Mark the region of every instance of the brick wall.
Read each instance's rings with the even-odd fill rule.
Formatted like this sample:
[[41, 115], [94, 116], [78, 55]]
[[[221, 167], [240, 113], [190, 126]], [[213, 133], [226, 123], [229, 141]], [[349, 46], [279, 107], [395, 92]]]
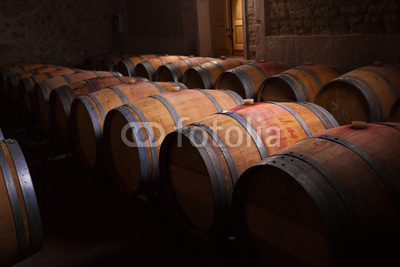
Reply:
[[45, 62], [74, 67], [80, 66], [85, 58], [102, 53], [106, 53], [115, 50], [114, 43], [114, 36], [112, 24], [112, 15], [115, 11], [114, 6], [114, 1], [110, 0], [63, 1], [59, 0], [32, 0], [28, 1], [18, 0], [11, 1], [0, 1], [0, 65], [22, 61], [32, 61]]
[[300, 64], [306, 61], [312, 61], [317, 63], [336, 64], [354, 68], [369, 64], [375, 60], [380, 60], [385, 62], [396, 63], [400, 62], [400, 2], [396, 0], [328, 0], [324, 1], [316, 0], [245, 0], [247, 48], [245, 52], [247, 57], [253, 59], [264, 59], [284, 61], [296, 64]]
[[281, 1], [269, 0], [265, 0], [265, 9], [266, 35], [272, 36], [291, 35], [333, 35], [356, 34], [400, 34], [400, 2], [394, 1], [370, 0], [371, 1], [342, 0], [331, 1], [305, 0], [300, 1], [296, 0]]

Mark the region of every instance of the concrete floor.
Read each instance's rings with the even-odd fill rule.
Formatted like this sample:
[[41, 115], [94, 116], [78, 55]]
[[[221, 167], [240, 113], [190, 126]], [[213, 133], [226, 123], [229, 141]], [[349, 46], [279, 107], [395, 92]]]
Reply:
[[134, 198], [128, 198], [120, 193], [116, 188], [108, 174], [94, 176], [82, 166], [76, 158], [67, 155], [56, 144], [40, 133], [38, 128], [27, 130], [24, 121], [16, 109], [7, 105], [3, 98], [0, 102], [0, 126], [6, 138], [16, 139], [23, 150], [35, 188], [41, 215], [44, 239], [42, 251], [15, 265], [15, 267], [86, 266], [245, 266], [235, 243], [227, 240], [206, 239], [194, 240], [183, 233], [175, 222], [162, 197], [156, 197], [144, 202]]

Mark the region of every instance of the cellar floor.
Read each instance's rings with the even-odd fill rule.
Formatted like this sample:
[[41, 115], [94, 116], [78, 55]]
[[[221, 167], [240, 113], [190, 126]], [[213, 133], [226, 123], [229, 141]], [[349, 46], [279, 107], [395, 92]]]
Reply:
[[106, 173], [95, 175], [83, 167], [77, 159], [67, 153], [56, 143], [41, 133], [38, 127], [28, 129], [17, 109], [0, 99], [0, 126], [6, 138], [16, 139], [21, 147], [27, 162], [35, 189], [40, 211], [43, 231], [43, 250], [15, 265], [15, 267], [38, 266], [42, 267], [53, 266], [190, 266], [244, 266], [234, 243], [228, 240], [204, 239], [193, 239], [184, 234], [173, 218], [161, 196], [154, 196], [144, 201], [137, 198], [129, 198], [120, 193], [114, 185], [111, 177]]

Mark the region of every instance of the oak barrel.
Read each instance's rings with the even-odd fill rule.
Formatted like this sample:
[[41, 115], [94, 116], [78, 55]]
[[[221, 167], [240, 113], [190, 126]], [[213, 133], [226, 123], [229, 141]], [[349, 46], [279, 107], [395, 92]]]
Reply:
[[[79, 95], [87, 93], [101, 89], [109, 86], [115, 84], [119, 84], [123, 82], [126, 82], [127, 78], [121, 77], [119, 73], [113, 72], [107, 72], [108, 75], [99, 77], [77, 81], [63, 86], [57, 87], [60, 88], [68, 88], [74, 92], [72, 93]], [[44, 86], [34, 86], [33, 93], [33, 107], [39, 123], [40, 127], [45, 134], [50, 134], [50, 103], [49, 105], [50, 98], [49, 91], [47, 91], [48, 87]], [[50, 91], [50, 93], [56, 89]]]
[[272, 101], [303, 101], [314, 102], [315, 97], [322, 87], [328, 82], [347, 72], [347, 70], [338, 66], [330, 65], [308, 63], [303, 65], [293, 68], [273, 76], [265, 80], [261, 85], [258, 92], [257, 97], [257, 102]]
[[157, 69], [155, 81], [163, 81], [165, 82], [170, 81], [181, 82], [183, 77], [183, 75], [187, 69], [197, 66], [204, 63], [209, 62], [215, 58], [205, 57], [188, 57], [190, 58], [182, 59], [177, 61], [171, 62], [161, 66]]
[[154, 54], [143, 54], [145, 55], [141, 55], [124, 59], [118, 62], [116, 69], [119, 72], [124, 76], [134, 76], [134, 70], [137, 64], [141, 63], [142, 62], [150, 60], [150, 59], [158, 57], [160, 55]]
[[221, 74], [216, 81], [215, 87], [221, 89], [229, 89], [237, 93], [244, 98], [251, 98], [255, 99], [261, 84], [268, 78], [272, 76], [287, 70], [293, 67], [293, 66], [287, 63], [282, 62], [268, 61], [256, 61], [254, 62], [248, 63], [229, 70]]
[[12, 69], [19, 68], [20, 71], [18, 72], [23, 72], [23, 66], [27, 65], [31, 65], [35, 63], [27, 62], [21, 62], [19, 63], [14, 63], [2, 66], [0, 69], [0, 98], [1, 96], [2, 100], [5, 99], [6, 95], [7, 79], [9, 75], [13, 75], [14, 74], [10, 74], [9, 70]]
[[353, 126], [349, 125], [327, 130], [300, 141], [265, 159], [242, 174], [235, 188], [232, 204], [237, 238], [245, 249], [254, 252], [253, 257], [262, 262], [258, 266], [399, 266], [400, 236], [400, 179], [400, 124], [394, 125], [357, 123]]
[[56, 67], [56, 65], [45, 64], [39, 63], [31, 63], [33, 64], [22, 65], [15, 67], [3, 70], [0, 71], [0, 90], [4, 92], [6, 94], [5, 89], [6, 91], [7, 84], [7, 80], [8, 76], [12, 75], [33, 69], [45, 67]]
[[9, 94], [13, 102], [19, 105], [19, 106], [23, 105], [23, 94], [21, 94], [21, 92], [28, 91], [32, 91], [35, 83], [55, 77], [74, 73], [78, 70], [77, 69], [67, 68], [57, 68], [59, 69], [53, 71], [41, 73], [21, 79], [18, 84], [17, 88], [11, 92]]
[[109, 53], [107, 54], [100, 54], [96, 56], [89, 57], [85, 59], [83, 64], [82, 69], [87, 70], [98, 70], [98, 67], [99, 63], [107, 57], [110, 56], [117, 55], [117, 53]]
[[15, 62], [17, 63], [12, 63], [5, 65], [1, 66], [0, 69], [1, 70], [5, 70], [17, 67], [33, 64], [35, 64], [35, 62]]
[[368, 122], [383, 121], [389, 121], [390, 110], [396, 99], [400, 98], [400, 67], [393, 64], [382, 64], [377, 61], [374, 65], [370, 65], [359, 68], [345, 74], [331, 81], [324, 86], [318, 94], [314, 102], [319, 104], [332, 113], [340, 125], [345, 125], [350, 123], [355, 120], [359, 120]]
[[48, 101], [51, 90], [60, 86], [70, 84], [82, 80], [102, 76], [117, 75], [119, 74], [109, 72], [95, 71], [88, 71], [78, 70], [74, 73], [61, 75], [45, 80], [39, 81], [34, 83], [32, 88], [32, 81], [25, 78], [20, 81], [19, 86], [19, 95], [21, 96], [23, 103], [22, 107], [24, 115], [26, 122], [31, 123], [35, 123], [37, 120], [33, 104], [33, 90], [36, 86], [37, 90], [41, 90], [44, 97]]
[[21, 73], [17, 73], [9, 76], [7, 78], [7, 89], [5, 90], [9, 90], [12, 91], [17, 89], [18, 87], [19, 82], [21, 79], [29, 77], [43, 73], [50, 72], [62, 68], [60, 67], [42, 67], [40, 68], [32, 69]]
[[134, 70], [134, 76], [144, 77], [150, 80], [151, 81], [155, 81], [156, 79], [156, 73], [158, 68], [163, 65], [168, 64], [166, 63], [177, 61], [181, 59], [185, 59], [189, 57], [187, 56], [175, 55], [170, 55], [166, 56], [162, 56], [150, 59], [147, 61], [142, 62], [137, 64]]
[[[121, 105], [132, 103], [148, 96], [176, 90], [187, 89], [185, 85], [181, 83], [169, 82], [138, 82], [133, 84], [124, 84], [103, 89], [96, 92], [81, 96], [73, 100], [70, 111], [70, 126], [73, 143], [76, 152], [80, 160], [85, 167], [91, 170], [100, 168], [104, 166], [103, 151], [103, 126], [105, 117], [110, 110]], [[56, 132], [62, 127], [64, 131], [62, 135], [65, 136], [69, 133], [65, 128], [69, 119], [65, 117], [64, 109], [60, 107], [61, 99], [57, 99], [53, 102], [51, 99], [51, 108], [55, 118], [56, 123], [52, 124]], [[58, 127], [58, 121], [62, 121], [60, 127]], [[61, 108], [61, 112], [57, 111]]]
[[72, 103], [75, 98], [98, 91], [111, 86], [116, 86], [126, 84], [133, 84], [140, 81], [144, 81], [147, 79], [140, 77], [114, 77], [111, 76], [107, 77], [101, 77], [89, 79], [63, 86], [57, 88], [50, 93], [49, 108], [49, 122], [52, 135], [61, 138], [60, 140], [66, 145], [70, 145], [70, 134], [69, 125], [71, 106]]
[[28, 167], [21, 149], [15, 140], [9, 139], [0, 141], [0, 222], [0, 266], [11, 266], [19, 262], [41, 250], [43, 245], [42, 231], [40, 215], [35, 193]]
[[389, 116], [389, 120], [392, 121], [396, 122], [400, 122], [400, 98], [398, 98], [394, 104], [392, 106], [391, 111]]
[[232, 58], [226, 58], [226, 59], [222, 57], [221, 59], [217, 59], [210, 62], [205, 63], [186, 70], [183, 76], [182, 81], [184, 83], [190, 88], [200, 88], [211, 89], [215, 88], [215, 82], [220, 75], [226, 71], [244, 64], [249, 63], [248, 60]]
[[210, 116], [171, 133], [167, 136], [162, 144], [160, 154], [160, 177], [163, 190], [177, 219], [188, 233], [194, 236], [223, 235], [232, 234], [232, 223], [230, 219], [230, 207], [232, 192], [238, 178], [245, 170], [261, 160], [306, 137], [332, 127], [338, 126], [337, 122], [327, 111], [312, 103], [303, 102], [299, 103], [278, 103], [272, 102], [237, 106]]
[[153, 95], [128, 105], [121, 106], [109, 111], [106, 117], [103, 130], [106, 162], [115, 182], [123, 192], [129, 195], [142, 192], [156, 191], [158, 172], [158, 155], [160, 146], [166, 134], [193, 122], [201, 119], [214, 113], [243, 103], [242, 98], [235, 93], [227, 90], [182, 90], [177, 92], [166, 92], [159, 95]]
[[136, 56], [135, 54], [123, 54], [119, 55], [117, 54], [115, 55], [105, 56], [105, 58], [99, 62], [98, 69], [102, 71], [109, 71], [113, 72], [116, 71], [116, 67], [119, 61]]

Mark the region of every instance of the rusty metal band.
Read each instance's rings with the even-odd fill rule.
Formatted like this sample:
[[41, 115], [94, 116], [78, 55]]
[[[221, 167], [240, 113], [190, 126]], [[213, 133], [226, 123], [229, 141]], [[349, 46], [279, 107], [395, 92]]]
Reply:
[[[250, 63], [246, 64], [252, 66], [256, 68], [262, 73], [265, 78], [265, 79], [269, 78], [267, 74], [265, 72], [259, 65], [252, 63]], [[277, 64], [279, 65], [278, 62]], [[283, 68], [282, 65], [281, 67]]]
[[174, 122], [177, 129], [184, 127], [182, 125], [182, 124], [181, 120], [177, 112], [171, 103], [166, 99], [160, 95], [152, 95], [148, 97], [154, 98], [158, 100], [166, 107], [170, 114]]
[[231, 111], [223, 111], [216, 114], [221, 114], [229, 116], [236, 120], [236, 121], [244, 127], [249, 134], [257, 148], [260, 155], [261, 159], [268, 157], [268, 152], [261, 138], [257, 132], [248, 121], [238, 114]]
[[[355, 76], [347, 75], [346, 75], [339, 77], [337, 80], [346, 82], [354, 85], [359, 89], [360, 89], [362, 93], [365, 97], [366, 98], [370, 108], [371, 116], [371, 120], [374, 121], [381, 121], [383, 117], [382, 110], [382, 106], [379, 98], [375, 91], [367, 82], [360, 78]], [[380, 116], [378, 117], [377, 109], [372, 106], [376, 106], [374, 98], [376, 99], [376, 103], [378, 106], [379, 113]], [[363, 82], [366, 86], [362, 85]]]
[[388, 84], [392, 91], [395, 96], [396, 99], [400, 97], [398, 90], [400, 90], [400, 88], [397, 89], [395, 85], [394, 85], [392, 81], [390, 81], [387, 77], [375, 70], [367, 68], [361, 68], [358, 70], [364, 70], [372, 72], [377, 75], [384, 79]]
[[[142, 124], [145, 129], [148, 139], [150, 150], [152, 162], [152, 167], [151, 178], [154, 182], [157, 178], [158, 172], [158, 160], [157, 147], [155, 143], [153, 131], [145, 116], [141, 110], [135, 106], [131, 104], [127, 104], [126, 107], [128, 107], [134, 111], [137, 115], [142, 123]], [[151, 176], [149, 175], [145, 177], [143, 178], [148, 178]], [[144, 137], [143, 135], [143, 139], [144, 141]], [[147, 155], [147, 150], [146, 153]]]
[[214, 106], [217, 110], [217, 112], [221, 112], [222, 110], [222, 109], [219, 103], [218, 102], [208, 91], [204, 90], [198, 89], [199, 92], [201, 92], [206, 95], [213, 104]]
[[396, 191], [394, 186], [392, 182], [384, 170], [374, 158], [370, 155], [354, 144], [344, 139], [335, 136], [327, 135], [315, 135], [307, 138], [316, 138], [328, 140], [336, 143], [341, 145], [345, 147], [356, 154], [368, 164], [371, 168], [378, 176], [388, 192], [390, 196], [397, 211], [397, 215], [400, 216], [400, 196]]
[[1, 145], [0, 146], [0, 165], [6, 189], [7, 190], [11, 208], [13, 215], [15, 227], [18, 243], [19, 251], [22, 257], [27, 257], [29, 253], [29, 246], [25, 228], [24, 223], [23, 215], [20, 203], [10, 167], [8, 163], [6, 155]]
[[13, 160], [22, 194], [24, 199], [24, 204], [26, 209], [26, 213], [28, 221], [31, 245], [31, 252], [37, 252], [42, 248], [43, 244], [43, 238], [41, 222], [40, 214], [35, 192], [34, 188], [28, 167], [24, 156], [20, 147], [16, 141], [8, 139], [10, 140], [5, 140], [8, 149]]
[[290, 113], [298, 122], [303, 129], [307, 136], [311, 136], [312, 134], [308, 126], [301, 116], [298, 115], [294, 110], [283, 104], [275, 102], [269, 101], [267, 101], [267, 103], [271, 103], [277, 105], [281, 107]]
[[235, 103], [236, 105], [240, 105], [244, 104], [243, 98], [236, 93], [236, 92], [229, 90], [221, 89], [221, 91], [222, 91], [229, 95]]
[[64, 75], [61, 75], [67, 82], [69, 84], [73, 83], [72, 82], [70, 78], [67, 74], [62, 74]]
[[94, 83], [90, 80], [88, 79], [82, 80], [85, 82], [89, 85], [90, 89], [90, 92], [94, 92], [98, 90]]
[[223, 155], [231, 176], [232, 184], [235, 185], [239, 177], [238, 176], [234, 161], [228, 149], [225, 144], [216, 132], [215, 132], [208, 126], [204, 124], [199, 122], [196, 122], [191, 124], [204, 130], [208, 135], [212, 137], [214, 141], [218, 146], [218, 147]]
[[124, 94], [118, 87], [115, 86], [112, 86], [108, 87], [108, 88], [114, 91], [119, 97], [123, 103], [124, 104], [129, 104], [129, 102], [125, 95]]

